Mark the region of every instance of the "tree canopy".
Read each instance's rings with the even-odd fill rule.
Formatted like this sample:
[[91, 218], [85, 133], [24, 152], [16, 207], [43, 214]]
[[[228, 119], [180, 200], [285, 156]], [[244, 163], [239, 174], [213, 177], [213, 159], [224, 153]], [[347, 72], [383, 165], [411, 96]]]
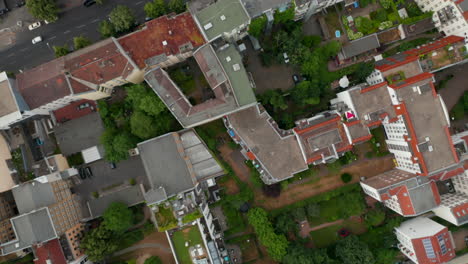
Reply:
[[105, 38], [113, 36], [116, 34], [116, 31], [112, 23], [111, 24], [108, 20], [104, 20], [99, 24], [98, 31], [100, 32], [101, 36]]
[[335, 249], [335, 254], [340, 261], [344, 264], [374, 264], [375, 262], [374, 257], [367, 244], [359, 240], [359, 238], [353, 235], [352, 235], [338, 242]]
[[282, 94], [281, 90], [277, 89], [278, 90], [269, 90], [264, 93], [260, 96], [262, 103], [270, 104], [272, 106], [276, 109], [278, 109], [285, 110], [288, 106], [283, 95]]
[[328, 256], [326, 249], [312, 249], [306, 248], [298, 243], [294, 243], [289, 246], [287, 252], [282, 261], [283, 264], [330, 264], [334, 263], [332, 259]]
[[77, 36], [79, 37], [74, 37], [73, 41], [74, 43], [75, 50], [77, 50], [83, 48], [92, 44], [91, 40], [90, 39], [83, 36]]
[[133, 213], [126, 204], [119, 202], [113, 202], [106, 210], [103, 215], [104, 223], [107, 228], [112, 231], [118, 233], [122, 233], [124, 232], [133, 225], [134, 217]]
[[261, 208], [254, 208], [249, 211], [247, 215], [249, 224], [253, 226], [254, 229], [257, 234], [259, 240], [267, 249], [268, 254], [272, 259], [276, 261], [280, 261], [287, 254], [288, 241], [284, 235], [279, 235], [275, 233], [271, 223], [268, 218], [267, 212]]
[[144, 264], [163, 264], [161, 259], [157, 256], [152, 256], [148, 258], [144, 261]]
[[136, 22], [136, 20], [135, 16], [133, 12], [129, 7], [122, 5], [118, 5], [113, 9], [109, 15], [110, 22], [112, 23], [116, 32], [124, 32], [128, 31], [134, 27]]
[[153, 18], [157, 18], [167, 13], [167, 9], [168, 9], [164, 0], [155, 0], [151, 2], [147, 2], [144, 7], [144, 11], [145, 11], [147, 17]]
[[46, 20], [50, 22], [56, 21], [58, 18], [58, 12], [59, 10], [54, 0], [27, 0], [26, 5], [30, 13], [36, 18], [42, 20]]
[[168, 4], [168, 7], [171, 12], [174, 12], [178, 14], [184, 12], [186, 9], [186, 5], [183, 0], [170, 0]]
[[71, 52], [70, 51], [66, 45], [62, 46], [53, 46], [54, 54], [55, 52], [55, 57], [58, 58], [66, 55]]
[[249, 26], [249, 31], [248, 29], [249, 34], [257, 38], [259, 38], [265, 28], [267, 21], [267, 19], [265, 15], [263, 15], [261, 16], [256, 18], [252, 20]]
[[118, 242], [115, 238], [113, 232], [109, 229], [102, 225], [100, 227], [93, 229], [85, 235], [81, 241], [80, 246], [86, 253], [90, 261], [97, 262], [102, 260], [114, 252], [118, 249]]
[[142, 139], [148, 139], [155, 136], [158, 132], [158, 128], [156, 122], [153, 122], [153, 119], [142, 111], [135, 111], [132, 115], [130, 119], [131, 132], [135, 135]]

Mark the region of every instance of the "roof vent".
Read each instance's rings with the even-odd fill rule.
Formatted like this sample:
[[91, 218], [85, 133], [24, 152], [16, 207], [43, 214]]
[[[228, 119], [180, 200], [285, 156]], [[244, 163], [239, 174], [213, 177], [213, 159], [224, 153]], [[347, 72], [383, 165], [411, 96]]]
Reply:
[[220, 18], [222, 21], [226, 20], [226, 19], [225, 15], [221, 15]]
[[166, 40], [165, 40], [161, 42], [163, 43], [162, 44], [165, 46], [168, 44]]
[[172, 31], [170, 29], [168, 33], [170, 34], [168, 35], [172, 35]]
[[226, 59], [227, 62], [230, 62], [231, 61], [231, 57], [229, 56], [227, 56]]
[[207, 30], [213, 27], [212, 23], [211, 22], [209, 23], [204, 25], [204, 29]]
[[238, 64], [234, 64], [233, 67], [234, 72], [235, 71], [239, 71], [240, 69], [240, 65]]

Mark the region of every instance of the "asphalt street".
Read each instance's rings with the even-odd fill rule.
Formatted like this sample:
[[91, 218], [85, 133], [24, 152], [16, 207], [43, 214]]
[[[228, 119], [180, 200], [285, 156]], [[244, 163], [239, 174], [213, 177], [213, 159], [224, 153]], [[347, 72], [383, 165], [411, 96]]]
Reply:
[[[78, 6], [59, 15], [59, 19], [55, 23], [46, 24], [42, 22], [42, 26], [31, 31], [27, 27], [27, 25], [23, 26], [21, 31], [17, 32], [16, 39], [16, 44], [7, 49], [0, 52], [0, 58], [2, 58], [0, 65], [0, 71], [7, 71], [16, 72], [34, 67], [51, 60], [54, 58], [53, 46], [61, 46], [67, 44], [71, 49], [73, 46], [73, 37], [80, 36], [85, 36], [93, 41], [97, 41], [101, 39], [100, 33], [97, 31], [99, 22], [106, 19], [108, 15], [115, 6], [120, 4], [125, 5], [132, 9], [139, 23], [144, 22], [145, 16], [143, 8], [144, 4], [150, 0], [108, 0], [104, 5], [100, 6], [96, 4], [90, 7]], [[37, 36], [42, 36], [43, 42], [36, 44], [32, 44], [32, 39]]]

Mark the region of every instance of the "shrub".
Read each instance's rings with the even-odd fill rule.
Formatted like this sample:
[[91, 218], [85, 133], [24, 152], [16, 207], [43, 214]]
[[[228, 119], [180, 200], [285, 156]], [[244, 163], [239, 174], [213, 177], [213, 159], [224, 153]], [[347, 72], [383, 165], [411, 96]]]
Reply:
[[99, 194], [96, 190], [94, 193], [93, 191], [91, 195], [95, 198], [99, 198]]
[[351, 181], [352, 179], [352, 175], [349, 173], [343, 173], [341, 176], [341, 180], [345, 183], [347, 183]]
[[381, 22], [383, 22], [387, 20], [388, 15], [386, 10], [384, 9], [378, 9], [378, 10], [371, 12], [370, 15], [371, 19]]
[[380, 3], [384, 9], [389, 9], [392, 5], [393, 4], [392, 0], [380, 0]]
[[130, 178], [132, 179], [129, 179], [129, 184], [131, 185], [135, 185], [136, 184], [136, 180], [134, 178]]

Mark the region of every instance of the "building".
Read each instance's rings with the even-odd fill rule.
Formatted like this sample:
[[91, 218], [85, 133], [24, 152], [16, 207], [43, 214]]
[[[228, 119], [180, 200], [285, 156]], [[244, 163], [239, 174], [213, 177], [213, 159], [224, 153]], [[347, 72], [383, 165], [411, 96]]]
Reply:
[[11, 191], [9, 191], [0, 193], [0, 244], [3, 244], [13, 240], [16, 238], [10, 219], [18, 214], [17, 211], [15, 202]]
[[24, 72], [17, 75], [17, 89], [31, 111], [47, 114], [51, 111], [58, 109], [74, 101], [82, 99], [96, 100], [109, 96], [113, 87], [130, 82], [141, 82], [141, 78], [142, 74], [134, 63], [129, 59], [124, 50], [123, 51], [115, 38], [109, 38], [76, 51]]
[[450, 35], [462, 37], [466, 40], [468, 36], [468, 22], [466, 21], [468, 8], [468, 1], [464, 0], [452, 1], [428, 0], [415, 0], [416, 3], [420, 8], [423, 12], [433, 12], [432, 19], [438, 31], [442, 33], [446, 36], [450, 36]]
[[206, 40], [211, 42], [221, 37], [228, 41], [236, 41], [241, 39], [247, 35], [247, 30], [250, 23], [250, 17], [243, 3], [239, 0], [220, 0], [216, 1], [210, 0], [197, 0], [189, 2], [189, 9], [194, 17], [197, 24]]
[[47, 242], [36, 245], [33, 248], [34, 256], [35, 254], [34, 264], [51, 264], [49, 263], [58, 264], [65, 264], [67, 263], [62, 247], [61, 247], [59, 239], [54, 239]]
[[339, 62], [342, 63], [364, 53], [371, 53], [380, 47], [379, 39], [377, 34], [372, 34], [358, 39], [350, 42], [346, 45], [342, 47], [341, 51], [337, 55]]
[[252, 161], [252, 162], [259, 172], [262, 180], [267, 184], [273, 184], [292, 177], [297, 173], [309, 169], [302, 153], [298, 138], [292, 130], [282, 130], [260, 104], [257, 105], [249, 108], [229, 115], [224, 118], [224, 122], [228, 132], [235, 142], [242, 147], [241, 151], [247, 159]]
[[118, 42], [122, 48], [135, 64], [142, 70], [146, 70], [157, 67], [167, 67], [182, 61], [192, 56], [194, 50], [203, 45], [205, 41], [204, 37], [198, 28], [192, 15], [188, 12], [177, 15], [165, 15], [147, 22], [142, 29], [119, 38]]
[[302, 19], [307, 20], [314, 14], [324, 11], [325, 9], [338, 3], [344, 2], [346, 6], [350, 5], [357, 1], [354, 0], [294, 0], [295, 4], [295, 20], [299, 20]]
[[[29, 106], [25, 102], [21, 95], [19, 94], [17, 89], [15, 80], [7, 76], [6, 72], [0, 72], [0, 95], [2, 99], [2, 104], [0, 108], [0, 129], [6, 129], [10, 128], [10, 126], [35, 114], [29, 110]], [[42, 112], [38, 112], [39, 114]]]
[[395, 234], [399, 242], [398, 247], [403, 254], [417, 264], [446, 263], [455, 257], [455, 247], [451, 232], [449, 232], [447, 228], [428, 218], [422, 217], [419, 217], [403, 222], [400, 226], [395, 228]]
[[251, 106], [256, 103], [256, 99], [252, 89], [252, 86], [245, 69], [242, 63], [242, 59], [239, 53], [233, 45], [225, 45], [216, 50], [209, 43], [194, 52], [193, 55], [208, 84], [213, 92], [213, 97], [197, 104], [190, 102], [187, 97], [173, 80], [171, 79], [166, 71], [160, 68], [156, 68], [146, 73], [145, 80], [166, 105], [182, 126], [188, 128], [200, 125], [220, 118], [225, 115]]
[[81, 240], [84, 236], [86, 231], [88, 231], [85, 224], [83, 223], [77, 223], [75, 226], [67, 230], [65, 234], [66, 241], [68, 242], [68, 247], [71, 253], [72, 260], [73, 259], [78, 259], [84, 256], [84, 251], [80, 248], [80, 244]]
[[277, 12], [282, 12], [289, 8], [291, 4], [291, 0], [268, 0], [264, 1], [248, 0], [241, 0], [244, 5], [248, 13], [251, 18], [255, 18], [267, 13], [273, 14], [277, 9], [279, 11]]

